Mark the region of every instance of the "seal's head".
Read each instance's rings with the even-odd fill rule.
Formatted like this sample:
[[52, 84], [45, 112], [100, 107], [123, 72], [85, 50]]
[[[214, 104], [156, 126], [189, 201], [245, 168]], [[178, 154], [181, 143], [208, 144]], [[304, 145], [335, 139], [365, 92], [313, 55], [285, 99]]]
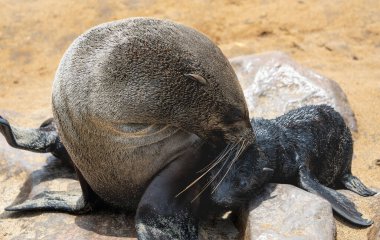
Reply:
[[268, 182], [272, 176], [274, 171], [274, 170], [265, 166], [267, 162], [258, 148], [254, 144], [249, 146], [246, 150], [235, 162], [227, 163], [223, 166], [212, 171], [212, 175], [215, 179], [211, 184], [213, 188], [212, 195], [211, 197], [213, 202], [220, 206], [227, 208], [231, 208], [238, 207], [250, 200], [264, 184]]
[[[218, 145], [236, 142], [241, 138], [254, 139], [244, 95], [236, 75], [228, 60], [217, 46], [203, 34], [191, 28], [170, 21], [147, 18], [133, 18], [104, 24], [91, 29], [76, 40], [69, 48], [58, 69], [53, 89], [53, 108], [58, 111], [70, 107], [70, 116], [75, 116], [79, 119], [97, 123], [101, 127], [118, 131], [123, 125], [134, 123], [171, 125], [195, 134], [204, 139]], [[63, 94], [70, 94], [69, 98]]]
[[[212, 79], [206, 80], [205, 84], [199, 84], [194, 87], [200, 92], [204, 92], [203, 96], [199, 96], [195, 102], [197, 105], [198, 110], [195, 113], [193, 122], [187, 121], [185, 127], [189, 128], [198, 135], [217, 144], [222, 143], [230, 143], [230, 144], [244, 141], [254, 143], [255, 138], [249, 119], [248, 111], [243, 94], [234, 73], [226, 66], [225, 71], [229, 71], [228, 77], [225, 76]], [[198, 79], [203, 77], [197, 75]]]
[[[177, 95], [175, 104], [172, 104], [172, 109], [175, 113], [171, 123], [194, 133], [201, 137], [217, 144], [221, 143], [226, 144], [231, 143], [235, 143], [244, 139], [253, 143], [255, 139], [249, 119], [248, 109], [245, 100], [242, 89], [234, 72], [228, 61], [224, 57], [219, 49], [210, 43], [206, 46], [214, 48], [214, 52], [206, 57], [198, 57], [197, 63], [201, 64], [178, 79], [181, 81], [181, 87], [177, 86]], [[194, 62], [194, 59], [188, 62]]]

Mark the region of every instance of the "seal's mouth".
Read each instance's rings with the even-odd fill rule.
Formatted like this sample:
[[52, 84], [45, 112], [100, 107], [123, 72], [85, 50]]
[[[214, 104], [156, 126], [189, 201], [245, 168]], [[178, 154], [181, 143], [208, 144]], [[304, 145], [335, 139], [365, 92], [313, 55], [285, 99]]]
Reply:
[[212, 201], [216, 204], [221, 207], [228, 208], [232, 207], [236, 201], [233, 201], [233, 199], [229, 197], [215, 197], [213, 194], [212, 199]]
[[[221, 198], [212, 196], [211, 198], [212, 198], [213, 203], [214, 203], [218, 206], [227, 209], [231, 209], [240, 207], [245, 204], [247, 203], [249, 198], [230, 197], [226, 197], [226, 196]], [[227, 192], [226, 195], [229, 195]]]

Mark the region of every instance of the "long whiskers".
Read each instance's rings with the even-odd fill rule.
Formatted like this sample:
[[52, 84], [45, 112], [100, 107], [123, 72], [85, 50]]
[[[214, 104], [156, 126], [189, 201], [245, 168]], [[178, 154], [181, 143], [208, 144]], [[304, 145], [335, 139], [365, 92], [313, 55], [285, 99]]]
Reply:
[[214, 188], [212, 192], [213, 194], [215, 191], [219, 186], [225, 178], [228, 173], [235, 162], [237, 161], [241, 154], [245, 149], [248, 144], [244, 141], [243, 142], [240, 148], [235, 155], [234, 159], [231, 162], [227, 170], [222, 178]]
[[221, 167], [220, 168], [217, 173], [213, 176], [211, 180], [207, 182], [207, 183], [201, 190], [191, 201], [191, 203], [197, 199], [208, 187], [217, 177], [219, 174], [223, 169], [225, 165], [229, 162], [228, 160], [230, 156], [233, 152], [232, 150], [233, 150], [232, 148], [230, 152], [229, 150], [228, 156]]
[[[204, 172], [203, 173], [178, 194], [174, 197], [177, 197], [187, 190], [191, 187], [201, 179], [209, 172], [217, 166], [223, 160], [225, 160], [221, 167], [220, 167], [218, 171], [205, 185], [201, 190], [191, 201], [192, 202], [196, 200], [210, 185], [220, 174], [227, 164], [228, 166], [227, 170], [222, 178], [218, 183], [216, 187], [214, 187], [212, 193], [217, 189], [228, 173], [233, 165], [238, 159], [249, 143], [249, 141], [244, 140], [243, 141], [241, 137], [236, 143], [232, 144], [228, 144], [218, 156], [218, 157], [206, 166], [197, 172], [198, 173]], [[237, 147], [239, 144], [241, 148], [237, 149]], [[234, 154], [233, 158], [230, 157]]]
[[231, 144], [228, 144], [224, 149], [218, 156], [218, 157], [214, 158], [216, 159], [214, 160], [203, 168], [196, 173], [200, 173], [203, 172], [211, 166], [215, 164], [218, 164], [225, 156], [233, 147], [233, 145], [231, 148]]
[[191, 183], [184, 189], [175, 196], [176, 197], [177, 197], [187, 190], [200, 180], [202, 178], [217, 165], [219, 164], [222, 159], [223, 159], [226, 154], [236, 147], [238, 143], [231, 145], [227, 145], [225, 149], [226, 150], [223, 150], [221, 154], [220, 153], [215, 162], [214, 160], [214, 164], [211, 165], [207, 171], [206, 171]]

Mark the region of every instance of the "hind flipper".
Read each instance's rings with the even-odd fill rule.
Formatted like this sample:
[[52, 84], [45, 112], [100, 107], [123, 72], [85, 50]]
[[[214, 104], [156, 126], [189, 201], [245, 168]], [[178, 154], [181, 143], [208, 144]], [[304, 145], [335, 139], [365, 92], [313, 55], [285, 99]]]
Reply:
[[51, 118], [43, 122], [38, 129], [29, 129], [14, 127], [10, 125], [8, 121], [0, 116], [0, 131], [4, 136], [9, 145], [15, 148], [26, 150], [34, 152], [43, 153], [51, 152], [54, 156], [66, 162], [72, 166], [73, 164], [69, 155], [58, 135], [53, 119]]
[[15, 148], [37, 152], [42, 153], [51, 152], [53, 147], [54, 147], [58, 137], [57, 131], [47, 128], [41, 127], [37, 129], [29, 129], [14, 127], [11, 126], [7, 120], [0, 116], [0, 131], [4, 136], [9, 145]]
[[78, 214], [87, 212], [93, 210], [89, 204], [86, 204], [81, 194], [71, 194], [64, 192], [60, 192], [46, 191], [37, 195], [32, 199], [24, 201], [23, 203], [12, 206], [5, 208], [5, 210], [10, 211], [35, 211], [39, 210], [58, 211], [73, 213], [77, 213]]
[[376, 194], [378, 192], [373, 191], [367, 187], [355, 176], [349, 173], [348, 173], [344, 175], [340, 180], [346, 188], [362, 196], [372, 196]]
[[104, 205], [104, 203], [92, 189], [83, 176], [79, 170], [74, 166], [81, 187], [82, 193], [71, 193], [60, 191], [45, 191], [37, 195], [33, 198], [27, 200], [22, 203], [7, 207], [5, 210], [10, 211], [34, 211], [41, 210], [54, 211], [67, 212], [77, 214], [81, 214], [89, 212], [99, 207]]
[[318, 195], [330, 202], [332, 206], [333, 210], [345, 219], [353, 224], [360, 226], [365, 227], [372, 225], [373, 221], [361, 218], [362, 214], [356, 210], [355, 204], [342, 194], [334, 190], [324, 186], [317, 181], [308, 170], [305, 166], [301, 166], [299, 170], [299, 183], [300, 187], [310, 192]]

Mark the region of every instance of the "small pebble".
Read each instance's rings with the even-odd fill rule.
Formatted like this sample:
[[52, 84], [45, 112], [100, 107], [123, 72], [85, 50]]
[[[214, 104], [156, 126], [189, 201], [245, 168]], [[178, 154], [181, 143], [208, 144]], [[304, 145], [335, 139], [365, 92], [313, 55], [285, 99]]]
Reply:
[[375, 162], [376, 165], [379, 166], [380, 166], [380, 159], [376, 159]]

